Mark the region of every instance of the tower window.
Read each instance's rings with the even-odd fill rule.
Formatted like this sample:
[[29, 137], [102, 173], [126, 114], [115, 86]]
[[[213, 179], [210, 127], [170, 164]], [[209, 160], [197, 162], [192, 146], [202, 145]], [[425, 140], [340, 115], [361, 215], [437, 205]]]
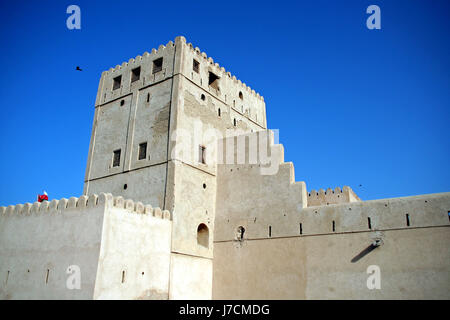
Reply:
[[161, 58], [159, 58], [153, 61], [153, 69], [152, 73], [154, 74], [162, 70], [163, 60], [162, 56]]
[[239, 97], [242, 101], [243, 100], [243, 96], [242, 92], [239, 92]]
[[113, 90], [115, 90], [119, 88], [120, 88], [121, 84], [121, 82], [122, 76], [118, 76], [114, 78], [113, 81]]
[[139, 149], [138, 160], [141, 160], [146, 158], [147, 144], [147, 142], [146, 142], [139, 144]]
[[218, 116], [221, 117], [221, 110], [219, 107], [218, 112]]
[[121, 100], [120, 105], [121, 106], [123, 106], [125, 104], [125, 100]]
[[207, 155], [205, 155], [206, 147], [201, 145], [199, 147], [199, 162], [203, 164], [206, 164], [205, 156]]
[[113, 151], [113, 167], [118, 167], [120, 164], [120, 159], [121, 151], [120, 149]]
[[245, 228], [243, 226], [239, 226], [237, 229], [236, 238], [237, 240], [242, 241], [244, 238]]
[[233, 123], [236, 128], [237, 123], [235, 117]]
[[131, 75], [131, 82], [134, 82], [140, 79], [141, 66], [137, 68], [133, 69]]
[[194, 59], [193, 60], [193, 71], [196, 71], [194, 72], [199, 73], [199, 65], [200, 65], [198, 61]]
[[204, 224], [202, 223], [198, 225], [197, 232], [197, 244], [207, 248], [209, 247], [209, 232], [208, 227]]
[[147, 103], [151, 102], [150, 101], [150, 93], [148, 93], [147, 96]]
[[215, 89], [219, 90], [219, 80], [220, 78], [218, 76], [211, 72], [209, 72], [208, 85]]

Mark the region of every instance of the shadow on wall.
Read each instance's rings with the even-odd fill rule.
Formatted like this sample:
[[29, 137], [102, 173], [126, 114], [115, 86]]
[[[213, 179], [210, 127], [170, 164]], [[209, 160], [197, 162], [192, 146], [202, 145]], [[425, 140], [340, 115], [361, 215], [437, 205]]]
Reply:
[[375, 249], [379, 246], [378, 242], [375, 242], [371, 244], [351, 260], [352, 263], [354, 263], [358, 261], [369, 253]]

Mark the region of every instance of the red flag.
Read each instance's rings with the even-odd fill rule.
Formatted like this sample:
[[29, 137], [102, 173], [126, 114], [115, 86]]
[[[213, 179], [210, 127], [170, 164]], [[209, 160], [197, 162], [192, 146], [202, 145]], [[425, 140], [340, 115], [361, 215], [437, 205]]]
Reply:
[[42, 195], [38, 195], [38, 199], [37, 201], [39, 202], [48, 201], [48, 196], [45, 190], [44, 193]]

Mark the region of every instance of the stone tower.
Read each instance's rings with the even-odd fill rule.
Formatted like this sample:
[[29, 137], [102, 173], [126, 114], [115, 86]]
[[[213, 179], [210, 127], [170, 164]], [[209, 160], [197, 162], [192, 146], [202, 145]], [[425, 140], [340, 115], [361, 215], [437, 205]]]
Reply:
[[[84, 195], [106, 192], [170, 210], [173, 214], [172, 252], [212, 259], [212, 233], [215, 213], [216, 189], [216, 158], [213, 150], [216, 142], [210, 133], [214, 132], [224, 136], [236, 133], [240, 134], [266, 129], [266, 111], [263, 97], [227, 72], [204, 53], [180, 36], [166, 44], [102, 73], [96, 98], [94, 119], [84, 186]], [[198, 237], [198, 233], [204, 233], [206, 237]]]

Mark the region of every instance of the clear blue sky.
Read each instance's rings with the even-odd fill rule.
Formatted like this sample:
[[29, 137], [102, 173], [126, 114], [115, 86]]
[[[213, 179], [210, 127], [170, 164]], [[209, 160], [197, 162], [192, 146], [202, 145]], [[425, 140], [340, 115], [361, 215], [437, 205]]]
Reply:
[[[294, 162], [297, 181], [306, 181], [307, 190], [348, 185], [364, 200], [450, 191], [450, 78], [450, 18], [450, 1], [425, 0], [351, 1], [227, 1], [90, 1], [0, 1], [1, 70], [0, 89], [2, 115], [0, 171], [1, 182], [0, 205], [33, 202], [42, 190], [47, 190], [51, 199], [81, 195], [88, 153], [96, 93], [101, 72], [183, 35], [238, 78], [265, 97], [269, 128], [280, 129], [280, 142], [285, 146], [285, 160]], [[381, 30], [367, 30], [365, 10], [371, 3], [381, 7]], [[72, 3], [81, 7], [81, 30], [67, 30], [66, 25], [66, 9]], [[74, 71], [78, 64], [84, 72]]]

